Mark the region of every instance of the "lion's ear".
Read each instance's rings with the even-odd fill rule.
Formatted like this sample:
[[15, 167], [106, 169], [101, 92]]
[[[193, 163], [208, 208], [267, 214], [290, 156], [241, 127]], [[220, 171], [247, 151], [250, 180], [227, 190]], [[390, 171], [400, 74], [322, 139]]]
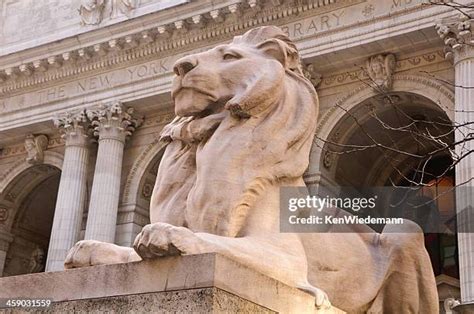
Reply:
[[288, 68], [288, 59], [286, 47], [285, 43], [278, 39], [272, 38], [274, 39], [269, 39], [257, 45], [257, 48], [263, 52], [266, 55], [275, 59], [281, 63], [285, 69]]

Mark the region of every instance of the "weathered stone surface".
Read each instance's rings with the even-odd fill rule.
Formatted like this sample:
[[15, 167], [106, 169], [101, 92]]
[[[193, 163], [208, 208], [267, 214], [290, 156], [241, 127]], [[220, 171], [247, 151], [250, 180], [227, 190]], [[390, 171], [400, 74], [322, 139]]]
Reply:
[[[252, 29], [225, 45], [220, 45], [207, 51], [189, 55], [177, 60], [173, 68], [175, 75], [171, 95], [175, 105], [176, 118], [163, 129], [160, 139], [167, 144], [160, 163], [150, 204], [150, 224], [145, 226], [135, 239], [133, 249], [90, 240], [80, 241], [70, 251], [64, 264], [68, 268], [128, 262], [180, 254], [184, 255], [216, 252], [289, 285], [313, 293], [317, 308], [331, 310], [331, 304], [350, 312], [415, 311], [438, 312], [438, 301], [434, 277], [420, 228], [408, 221], [397, 228], [388, 226], [379, 234], [366, 225], [363, 233], [349, 228], [342, 236], [338, 231], [310, 234], [285, 233], [280, 231], [280, 187], [305, 187], [303, 175], [309, 164], [309, 157], [317, 123], [319, 100], [313, 85], [303, 74], [299, 52], [289, 37], [277, 26], [265, 26]], [[369, 61], [375, 83], [388, 87], [395, 60], [393, 56]], [[327, 217], [338, 213], [325, 208]], [[105, 221], [97, 225], [104, 229]]]
[[56, 303], [50, 308], [48, 312], [65, 313], [69, 312], [80, 313], [122, 313], [126, 312], [137, 313], [149, 312], [160, 313], [233, 313], [237, 312], [242, 313], [275, 313], [275, 312], [225, 291], [217, 288], [201, 288], [185, 290], [143, 294], [112, 297], [97, 299], [91, 299], [71, 301], [67, 301]]
[[[192, 311], [208, 312], [210, 301], [210, 295], [212, 295], [213, 311], [234, 311], [234, 309], [244, 312], [264, 311], [268, 310], [287, 313], [311, 313], [315, 311], [314, 297], [297, 289], [288, 286], [220, 255], [214, 254], [205, 254], [177, 257], [169, 257], [133, 263], [88, 267], [60, 272], [52, 272], [0, 278], [0, 298], [51, 298], [56, 302], [68, 302], [55, 305], [58, 311], [79, 309], [86, 311], [105, 309], [122, 309], [123, 304], [127, 303], [131, 310], [138, 310], [134, 306], [140, 304], [142, 312], [150, 304], [139, 300], [149, 300], [154, 304], [164, 301], [163, 311], [167, 311], [175, 302], [174, 311], [183, 312], [189, 302]], [[203, 306], [201, 311], [193, 306]], [[203, 295], [203, 300], [195, 299]], [[249, 303], [255, 303], [254, 307]], [[93, 301], [100, 298], [98, 302]]]
[[[0, 43], [2, 47], [0, 51], [0, 56], [9, 53], [72, 36], [81, 34], [91, 29], [83, 26], [88, 25], [111, 25], [126, 20], [131, 12], [136, 17], [179, 5], [188, 2], [184, 0], [173, 0], [123, 1], [96, 0], [92, 1], [80, 1], [64, 0], [59, 3], [57, 1], [47, 0], [40, 3], [32, 0], [24, 0], [20, 1], [5, 1], [0, 7], [0, 15], [2, 16], [0, 36]], [[132, 6], [123, 4], [134, 2]], [[29, 23], [20, 23], [28, 19]]]
[[[348, 4], [341, 7], [337, 6], [340, 2], [333, 9], [319, 8], [309, 12], [288, 17], [284, 13], [284, 19], [271, 22], [283, 26], [283, 30], [288, 33], [291, 38], [298, 39], [298, 44], [306, 58], [313, 60], [315, 55], [331, 53], [324, 60], [328, 62], [316, 62], [319, 71], [320, 66], [330, 67], [329, 72], [323, 70], [325, 80], [322, 85], [321, 100], [322, 108], [321, 112], [328, 108], [332, 109], [341, 107], [337, 98], [343, 99], [344, 104], [349, 104], [357, 98], [352, 91], [358, 90], [354, 80], [359, 80], [359, 75], [347, 75], [346, 70], [338, 68], [334, 64], [340, 61], [341, 55], [333, 53], [339, 49], [346, 56], [355, 55], [363, 49], [370, 50], [370, 54], [375, 53], [387, 53], [392, 51], [386, 49], [396, 50], [397, 57], [401, 57], [400, 64], [397, 64], [397, 72], [405, 72], [409, 68], [412, 73], [421, 72], [420, 65], [423, 71], [435, 71], [436, 75], [453, 83], [454, 68], [446, 63], [433, 62], [430, 56], [432, 51], [436, 55], [436, 49], [440, 49], [440, 44], [436, 45], [435, 41], [429, 40], [432, 45], [428, 55], [424, 49], [414, 55], [416, 39], [411, 29], [406, 29], [412, 19], [409, 14], [414, 14], [412, 8], [422, 2], [417, 0], [412, 1], [370, 0], [368, 1], [352, 1]], [[155, 93], [162, 93], [169, 90], [168, 84], [172, 77], [168, 74], [172, 69], [171, 65], [178, 56], [177, 49], [168, 54], [160, 52], [150, 63], [143, 63], [152, 59], [148, 55], [141, 60], [134, 60], [129, 64], [117, 63], [116, 67], [109, 66], [98, 74], [96, 69], [92, 74], [77, 76], [75, 71], [87, 66], [93, 68], [87, 62], [79, 63], [73, 67], [74, 71], [62, 71], [74, 75], [74, 80], [64, 79], [50, 82], [46, 85], [41, 78], [49, 72], [42, 72], [42, 66], [36, 67], [34, 76], [38, 75], [41, 79], [34, 79], [36, 88], [18, 88], [24, 82], [19, 79], [33, 79], [33, 76], [24, 75], [29, 71], [23, 72], [20, 65], [20, 70], [15, 73], [21, 75], [14, 80], [19, 93], [10, 95], [0, 101], [0, 110], [3, 114], [1, 118], [0, 127], [3, 131], [7, 131], [0, 136], [5, 141], [12, 133], [11, 129], [20, 126], [33, 124], [46, 119], [45, 114], [54, 111], [76, 106], [84, 101], [91, 103], [90, 95], [100, 94], [101, 99], [116, 97], [124, 97], [128, 100], [132, 98], [137, 99], [146, 93], [138, 93], [134, 91], [140, 90], [146, 79], [147, 87]], [[135, 205], [137, 209], [142, 208], [131, 201], [122, 201], [120, 217], [126, 217], [129, 229], [122, 228], [125, 224], [117, 226], [117, 232], [116, 243], [123, 245], [130, 246], [137, 231], [144, 223], [136, 225], [133, 216], [138, 214], [133, 212]], [[151, 142], [152, 135], [141, 133], [136, 142], [126, 150], [125, 159], [131, 168], [123, 167], [123, 174], [127, 173], [130, 168], [129, 178], [138, 178], [142, 172], [135, 172], [140, 162], [135, 164], [131, 162], [139, 159], [143, 150], [148, 150], [148, 147], [142, 144]], [[390, 29], [385, 30], [385, 27], [390, 28], [401, 27], [398, 25], [406, 25], [404, 29], [410, 40], [405, 40], [414, 46], [409, 50], [402, 48], [404, 40], [395, 39], [398, 47], [381, 44], [380, 52], [373, 46], [367, 47], [365, 43], [382, 39], [376, 34], [396, 34]], [[423, 94], [429, 89], [429, 85], [436, 83], [434, 79], [423, 78], [423, 83], [416, 81], [416, 86], [423, 85], [422, 90], [410, 84], [414, 82], [412, 77], [404, 75], [396, 78], [396, 86], [402, 86], [410, 85], [410, 92], [423, 90]], [[9, 181], [2, 178], [15, 173], [10, 170], [18, 168], [12, 166], [14, 157], [0, 159], [0, 191]], [[211, 16], [215, 21], [219, 20], [220, 25], [211, 24], [213, 32], [221, 36], [218, 41], [224, 41], [221, 30], [227, 27], [222, 21], [233, 22], [222, 18], [222, 9], [219, 19], [215, 19], [214, 15]], [[331, 126], [337, 121], [337, 114], [331, 114], [323, 118], [322, 129], [333, 130]], [[429, 28], [435, 19], [432, 14], [421, 13], [425, 10], [416, 10], [416, 24], [424, 25], [420, 22], [425, 15], [430, 21]], [[310, 167], [318, 170], [310, 172], [316, 177], [325, 179], [325, 174], [319, 173], [319, 159], [315, 158]], [[22, 36], [28, 36], [40, 39], [32, 32], [20, 32], [15, 28], [13, 34], [20, 42]], [[439, 103], [447, 107], [452, 103], [444, 100], [438, 101], [438, 93], [431, 93], [434, 103]], [[39, 32], [43, 33], [40, 23], [35, 23], [35, 19], [25, 19]], [[196, 52], [195, 47], [203, 45], [203, 41], [197, 41], [198, 44], [191, 45], [186, 42], [190, 51]], [[46, 48], [56, 55], [64, 48], [52, 46]], [[240, 16], [242, 8], [238, 8], [239, 19], [240, 23], [252, 24]], [[160, 90], [155, 86], [161, 85], [166, 75], [167, 88]], [[393, 21], [381, 18], [381, 13], [395, 16]], [[210, 42], [215, 43], [210, 37], [204, 36], [205, 32], [201, 30], [198, 35]], [[12, 153], [16, 150], [9, 147], [2, 150], [3, 155]], [[16, 4], [21, 4], [21, 1], [10, 0], [5, 2], [12, 3], [11, 12]], [[61, 12], [54, 12], [55, 18], [48, 22], [57, 23], [57, 16], [61, 17]], [[45, 66], [50, 66], [53, 71], [57, 67], [48, 59]], [[9, 215], [13, 220], [15, 213], [14, 208], [9, 208]], [[295, 11], [300, 9], [299, 4], [290, 2]], [[209, 24], [212, 22], [206, 14], [202, 20]], [[110, 86], [105, 79], [101, 80], [102, 77], [112, 77]], [[100, 40], [105, 43], [113, 38], [106, 36]], [[182, 19], [182, 10], [176, 14], [176, 19]], [[34, 60], [33, 65], [42, 63], [47, 60]], [[11, 18], [10, 13], [0, 24], [5, 23]], [[262, 19], [258, 15], [255, 19], [262, 20], [266, 23], [270, 23], [266, 18]], [[390, 35], [384, 35], [385, 39], [394, 42]], [[127, 230], [127, 242], [121, 239]], [[159, 128], [153, 125], [154, 134], [158, 133]], [[15, 130], [23, 139], [25, 134], [21, 134], [22, 130]], [[42, 11], [34, 10], [38, 16], [43, 16]], [[35, 52], [29, 52], [36, 57], [43, 54]], [[144, 56], [134, 51], [127, 56], [137, 55]], [[7, 74], [0, 73], [0, 82], [4, 78]], [[27, 15], [31, 10], [18, 10]], [[271, 18], [278, 15], [269, 13], [266, 17]], [[2, 64], [15, 65], [12, 60]], [[43, 9], [48, 10], [54, 7], [45, 5]], [[422, 42], [426, 42], [426, 37], [420, 36]], [[23, 144], [18, 141], [13, 148]], [[79, 27], [78, 21], [74, 20], [74, 25]], [[97, 81], [105, 83], [98, 87]], [[20, 156], [21, 152], [16, 151], [15, 156]], [[13, 83], [13, 79], [9, 79], [5, 82]], [[166, 28], [171, 34], [174, 29]], [[150, 0], [144, 0], [139, 2], [154, 2]], [[360, 47], [358, 41], [365, 42]], [[29, 42], [33, 46], [40, 43]], [[454, 112], [453, 108], [449, 107], [449, 112]], [[75, 18], [79, 14], [74, 10]], [[152, 85], [149, 81], [153, 81], [157, 85]], [[64, 89], [61, 84], [68, 84]], [[0, 263], [5, 257], [0, 256]], [[158, 56], [164, 59], [159, 62]], [[63, 67], [66, 63], [69, 67], [68, 62], [63, 62]], [[31, 1], [24, 1], [29, 5]], [[410, 57], [405, 56], [408, 51]], [[312, 184], [316, 181], [311, 178]], [[215, 27], [220, 31], [214, 31]], [[32, 61], [28, 58], [20, 58]], [[93, 174], [91, 170], [90, 180]], [[386, 25], [381, 27], [380, 23]], [[51, 256], [50, 251], [47, 258]], [[398, 13], [403, 10], [403, 14]], [[170, 21], [170, 25], [175, 21]], [[176, 38], [181, 41], [181, 37]], [[361, 57], [366, 57], [364, 53]], [[40, 86], [38, 82], [43, 82]], [[138, 104], [143, 107], [143, 103]], [[58, 144], [53, 144], [54, 148]]]

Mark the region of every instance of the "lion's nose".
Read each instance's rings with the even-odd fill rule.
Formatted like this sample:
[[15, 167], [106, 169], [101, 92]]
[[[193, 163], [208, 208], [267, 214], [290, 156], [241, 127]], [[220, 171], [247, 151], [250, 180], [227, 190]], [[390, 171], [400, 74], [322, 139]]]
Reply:
[[175, 74], [179, 76], [183, 76], [189, 72], [194, 68], [197, 66], [197, 61], [195, 58], [189, 57], [185, 57], [180, 59], [175, 63], [173, 69], [175, 73]]

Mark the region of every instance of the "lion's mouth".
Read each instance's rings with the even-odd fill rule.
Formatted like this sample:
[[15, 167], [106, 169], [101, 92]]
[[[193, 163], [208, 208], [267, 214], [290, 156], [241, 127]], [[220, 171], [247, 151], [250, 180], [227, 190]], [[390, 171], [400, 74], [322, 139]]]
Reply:
[[190, 92], [199, 94], [202, 96], [210, 97], [208, 98], [212, 101], [216, 101], [217, 97], [213, 93], [209, 91], [212, 86], [209, 82], [209, 80], [204, 77], [200, 75], [195, 75], [189, 76], [189, 75], [183, 78], [179, 77], [175, 77], [173, 81], [171, 95], [174, 100], [181, 92], [186, 91]]
[[217, 101], [217, 97], [210, 92], [207, 91], [196, 86], [186, 86], [182, 85], [178, 87], [180, 88], [174, 89], [172, 90], [171, 95], [172, 99], [174, 100], [177, 98], [178, 94], [186, 90], [190, 90], [191, 91], [208, 97], [211, 102], [215, 102]]
[[209, 112], [215, 111], [218, 106], [219, 100], [216, 96], [206, 90], [202, 89], [198, 87], [185, 87], [187, 86], [172, 90], [172, 98], [174, 102], [175, 106], [175, 111], [177, 115], [184, 116], [196, 116], [205, 115]]

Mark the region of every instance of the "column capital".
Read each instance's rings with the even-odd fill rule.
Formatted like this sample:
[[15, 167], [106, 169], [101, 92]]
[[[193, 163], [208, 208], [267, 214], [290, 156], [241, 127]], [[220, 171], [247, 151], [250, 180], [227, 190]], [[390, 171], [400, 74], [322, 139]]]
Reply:
[[53, 118], [53, 123], [59, 130], [63, 139], [65, 140], [67, 146], [86, 146], [88, 143], [87, 126], [88, 124], [86, 115], [83, 109], [79, 111], [69, 111], [58, 115]]
[[473, 34], [474, 28], [474, 19], [466, 14], [462, 14], [456, 18], [446, 19], [435, 25], [438, 35], [444, 40], [445, 46], [444, 53], [445, 51], [445, 58], [450, 59], [454, 59], [454, 63], [470, 58], [474, 58], [474, 38]]
[[97, 107], [86, 111], [87, 116], [91, 122], [91, 128], [92, 126], [94, 136], [98, 137], [100, 142], [101, 139], [115, 139], [124, 142], [142, 123], [143, 119], [135, 113], [134, 108], [128, 108], [120, 102], [110, 102], [112, 103], [102, 104]]

